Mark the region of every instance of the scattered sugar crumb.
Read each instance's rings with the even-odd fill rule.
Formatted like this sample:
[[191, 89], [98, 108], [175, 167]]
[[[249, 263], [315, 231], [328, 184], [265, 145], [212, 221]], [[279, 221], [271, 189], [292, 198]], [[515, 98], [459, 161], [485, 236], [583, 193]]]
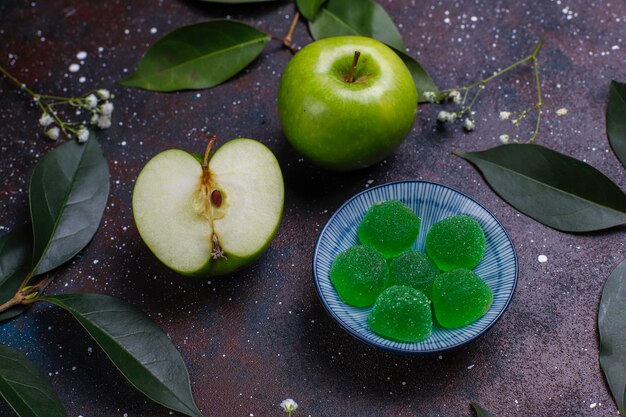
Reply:
[[588, 406], [593, 409], [594, 408], [598, 405], [598, 404], [594, 402], [595, 403], [592, 403]]
[[540, 255], [538, 256], [538, 260], [540, 263], [544, 263], [547, 262], [547, 258], [548, 259], [546, 255]]
[[153, 27], [150, 30], [150, 34], [156, 34], [157, 32], [157, 28]]
[[469, 365], [467, 368], [468, 370], [472, 369], [475, 365], [473, 364]]
[[87, 56], [87, 52], [85, 51], [80, 51], [76, 54], [76, 58], [80, 60], [84, 60]]
[[73, 63], [68, 67], [69, 71], [74, 73], [79, 71], [80, 69], [80, 65], [75, 63]]

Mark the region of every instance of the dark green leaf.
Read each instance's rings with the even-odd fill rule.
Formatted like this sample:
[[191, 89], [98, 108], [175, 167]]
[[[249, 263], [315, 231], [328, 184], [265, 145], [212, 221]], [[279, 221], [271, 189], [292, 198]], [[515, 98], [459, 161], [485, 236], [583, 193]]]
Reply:
[[229, 79], [251, 63], [262, 51], [270, 36], [244, 23], [228, 20], [213, 20], [176, 29], [157, 41], [145, 54], [134, 73], [121, 82], [122, 85], [163, 92], [189, 89], [201, 89], [215, 86]]
[[87, 245], [94, 235], [100, 223], [109, 192], [109, 173], [108, 166], [96, 137], [92, 134], [86, 144], [80, 144], [75, 141], [68, 141], [48, 153], [36, 166], [30, 180], [29, 193], [34, 242], [33, 261], [34, 265], [33, 276], [45, 273], [59, 266], [74, 256]]
[[514, 144], [501, 146], [480, 152], [466, 153], [458, 150], [454, 153], [476, 165], [492, 188], [506, 201], [519, 210], [538, 221], [555, 229], [568, 232], [584, 232], [604, 229], [626, 223], [626, 195], [610, 179], [588, 164], [538, 145], [530, 144]]
[[336, 36], [351, 35], [371, 37], [404, 52], [405, 48], [401, 35], [388, 14], [380, 5], [372, 0], [329, 0], [320, 10], [315, 20], [308, 23], [312, 36], [315, 40]]
[[188, 373], [181, 355], [163, 331], [141, 311], [135, 307], [113, 297], [97, 294], [67, 294], [41, 297], [41, 299], [61, 307], [70, 312], [87, 331], [126, 378], [139, 390], [152, 400], [171, 409], [193, 417], [203, 417], [193, 400]]
[[394, 51], [398, 54], [412, 74], [418, 93], [418, 102], [422, 103], [430, 101], [425, 99], [424, 94], [426, 92], [431, 92], [435, 94], [435, 100], [438, 101], [444, 98], [444, 95], [442, 94], [429, 75], [418, 61], [414, 58], [405, 53], [394, 48]]
[[[32, 240], [30, 226], [22, 226], [0, 237], [0, 304], [5, 303], [13, 297], [21, 284], [31, 270], [32, 248]], [[25, 310], [28, 306], [19, 305], [11, 308], [0, 313], [0, 322], [15, 317]]]
[[310, 21], [314, 20], [321, 6], [326, 0], [296, 0], [297, 6], [300, 12], [304, 17]]
[[621, 416], [626, 414], [626, 260], [623, 260], [615, 269], [609, 277], [604, 286], [600, 303], [598, 315], [598, 326], [600, 341], [600, 363]]
[[493, 417], [492, 414], [483, 409], [482, 407], [475, 403], [471, 403], [471, 405], [476, 413], [476, 416], [479, 417]]
[[37, 367], [23, 354], [0, 344], [0, 393], [19, 417], [66, 417], [67, 415], [54, 390], [50, 383]]
[[616, 155], [624, 167], [626, 167], [626, 83], [620, 83], [616, 81], [611, 81], [609, 99], [606, 116], [606, 128], [610, 143]]

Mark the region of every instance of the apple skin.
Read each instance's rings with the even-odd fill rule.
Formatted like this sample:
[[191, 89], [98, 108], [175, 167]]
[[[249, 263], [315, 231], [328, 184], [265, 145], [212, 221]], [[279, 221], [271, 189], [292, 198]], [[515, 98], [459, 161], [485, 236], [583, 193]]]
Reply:
[[[203, 154], [191, 154], [179, 149], [169, 149], [154, 156], [144, 167], [137, 178], [133, 192], [132, 203], [135, 222], [142, 239], [157, 258], [164, 264], [181, 275], [203, 277], [210, 277], [231, 274], [253, 263], [265, 250], [270, 244], [280, 224], [284, 203], [284, 184], [279, 164], [271, 151], [257, 140], [239, 138], [227, 142], [211, 154], [208, 162], [211, 170], [215, 161], [225, 154], [229, 153], [235, 156], [223, 157], [226, 161], [217, 168], [215, 173], [217, 181], [229, 176], [230, 167], [240, 164], [245, 167], [264, 166], [266, 176], [259, 175], [255, 172], [246, 172], [247, 177], [236, 179], [256, 181], [255, 188], [272, 196], [271, 226], [264, 231], [262, 243], [242, 256], [230, 250], [229, 245], [223, 245], [224, 258], [214, 259], [207, 257], [206, 261], [194, 268], [188, 269], [177, 268], [172, 262], [167, 249], [180, 240], [176, 231], [166, 231], [167, 227], [155, 224], [153, 207], [158, 206], [164, 199], [166, 205], [169, 196], [165, 195], [168, 189], [183, 190], [179, 196], [188, 198], [184, 204], [169, 204], [175, 211], [182, 211], [187, 218], [195, 222], [194, 233], [197, 246], [205, 246], [210, 239], [210, 234], [203, 236], [206, 232], [204, 223], [209, 223], [197, 213], [195, 195], [201, 184]], [[223, 183], [222, 192], [226, 192], [222, 206], [227, 211], [232, 209], [229, 205], [229, 198], [235, 193], [229, 193], [229, 187]], [[256, 217], [247, 213], [248, 224], [243, 229], [254, 230]], [[263, 158], [254, 160], [250, 156], [250, 152], [261, 153]], [[159, 214], [162, 223], [170, 223], [167, 214]], [[218, 232], [217, 224], [220, 220], [215, 220], [210, 233]], [[272, 180], [266, 189], [264, 178]], [[159, 176], [155, 179], [155, 171]], [[205, 249], [210, 251], [210, 245]], [[177, 161], [173, 166], [172, 160]], [[227, 213], [222, 219], [227, 218]], [[184, 256], [184, 252], [178, 256]]]
[[[311, 43], [298, 52], [287, 65], [281, 79], [278, 95], [278, 107], [281, 124], [288, 140], [300, 153], [314, 163], [330, 170], [345, 171], [363, 168], [381, 161], [399, 146], [411, 129], [416, 115], [418, 98], [413, 78], [405, 65], [395, 52], [382, 43], [370, 38], [354, 36], [343, 36], [324, 39]], [[345, 80], [356, 50], [361, 54], [356, 67], [354, 82], [350, 83]]]

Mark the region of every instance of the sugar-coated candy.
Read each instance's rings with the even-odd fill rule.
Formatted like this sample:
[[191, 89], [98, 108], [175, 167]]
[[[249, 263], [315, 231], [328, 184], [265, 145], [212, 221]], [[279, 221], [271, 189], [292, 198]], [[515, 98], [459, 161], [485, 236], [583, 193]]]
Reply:
[[408, 286], [391, 286], [382, 292], [377, 299], [368, 317], [368, 325], [372, 331], [386, 338], [407, 342], [417, 342], [427, 339], [432, 333], [432, 316], [429, 299], [420, 291]]
[[477, 266], [484, 256], [486, 243], [485, 235], [479, 223], [471, 217], [466, 215], [458, 215], [446, 218], [434, 224], [430, 229], [426, 238], [426, 250], [427, 254], [442, 271], [448, 271], [458, 269], [471, 269]]
[[389, 266], [390, 276], [390, 281], [391, 285], [404, 285], [412, 287], [420, 291], [430, 299], [432, 291], [432, 285], [439, 272], [434, 263], [423, 253], [416, 251], [407, 251], [392, 260]]
[[493, 301], [493, 294], [489, 286], [475, 273], [469, 270], [459, 269], [440, 274], [435, 280], [433, 285], [432, 300], [437, 321], [442, 327], [455, 328], [466, 326], [476, 321], [488, 311]]
[[347, 304], [358, 307], [365, 307], [371, 305], [386, 286], [388, 279], [388, 266], [383, 256], [373, 248], [365, 246], [353, 246], [338, 254], [330, 268], [330, 279], [337, 291], [340, 298]]
[[373, 247], [382, 253], [385, 258], [392, 258], [409, 249], [415, 242], [419, 232], [420, 226], [420, 218], [408, 207], [398, 200], [391, 200], [373, 204], [369, 209], [363, 218], [358, 228], [358, 236], [362, 244]]

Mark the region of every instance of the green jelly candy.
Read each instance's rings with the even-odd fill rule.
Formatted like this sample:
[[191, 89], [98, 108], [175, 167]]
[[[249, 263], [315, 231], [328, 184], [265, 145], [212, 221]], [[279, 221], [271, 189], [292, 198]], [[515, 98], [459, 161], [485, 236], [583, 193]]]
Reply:
[[378, 296], [385, 289], [388, 279], [388, 267], [384, 258], [379, 252], [372, 248], [364, 246], [352, 246], [338, 255], [335, 259], [330, 270], [330, 279], [337, 291], [340, 298], [347, 304], [358, 307], [365, 307], [373, 304]]
[[484, 256], [486, 243], [485, 235], [479, 223], [471, 217], [464, 215], [458, 215], [446, 218], [434, 224], [430, 229], [426, 238], [426, 251], [428, 255], [442, 271], [448, 271], [456, 269], [472, 269], [478, 265]]
[[362, 244], [373, 247], [382, 253], [385, 258], [392, 258], [409, 249], [415, 242], [419, 232], [420, 226], [420, 218], [408, 207], [398, 200], [391, 200], [373, 204], [369, 209], [363, 218], [358, 228], [358, 236]]
[[420, 291], [430, 299], [432, 292], [432, 285], [439, 272], [434, 263], [425, 255], [417, 251], [409, 251], [404, 253], [392, 260], [389, 267], [390, 273], [390, 279], [391, 285], [404, 285], [412, 287]]
[[406, 342], [417, 342], [427, 339], [432, 333], [432, 317], [430, 303], [426, 296], [420, 291], [408, 286], [392, 286], [383, 291], [377, 299], [368, 318], [369, 327], [374, 332], [386, 338]]
[[433, 285], [432, 300], [437, 321], [442, 326], [448, 328], [456, 328], [468, 325], [476, 321], [486, 313], [492, 304], [493, 296], [491, 289], [478, 275], [471, 271], [462, 269], [441, 273], [435, 280]]

